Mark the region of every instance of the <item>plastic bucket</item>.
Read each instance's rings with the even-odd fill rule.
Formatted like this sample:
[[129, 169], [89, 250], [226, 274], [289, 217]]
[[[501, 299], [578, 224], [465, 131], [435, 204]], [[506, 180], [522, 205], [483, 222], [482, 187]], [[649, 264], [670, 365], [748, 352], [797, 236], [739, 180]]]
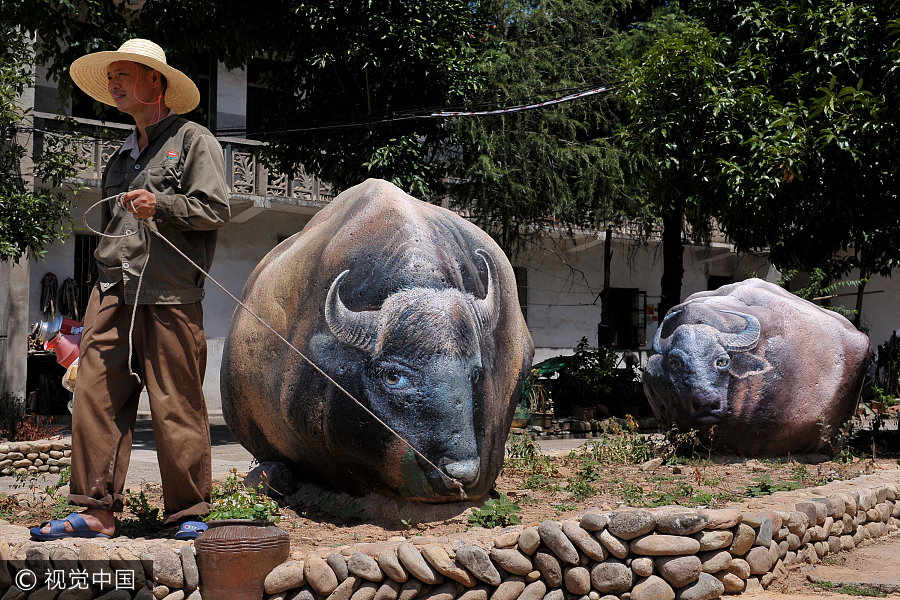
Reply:
[[46, 350], [53, 350], [56, 354], [58, 363], [67, 369], [75, 359], [79, 357], [79, 346], [81, 338], [81, 334], [73, 335], [68, 335], [60, 333], [44, 345]]

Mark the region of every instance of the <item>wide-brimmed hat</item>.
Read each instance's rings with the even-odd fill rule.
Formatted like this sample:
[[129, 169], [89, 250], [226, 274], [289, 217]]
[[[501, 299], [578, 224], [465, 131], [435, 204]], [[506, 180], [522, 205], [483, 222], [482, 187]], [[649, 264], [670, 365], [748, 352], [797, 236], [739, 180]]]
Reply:
[[165, 53], [160, 46], [149, 40], [136, 38], [125, 41], [117, 51], [104, 51], [87, 54], [74, 61], [70, 67], [70, 74], [74, 82], [80, 89], [93, 98], [108, 105], [115, 106], [114, 100], [108, 89], [107, 68], [110, 63], [118, 61], [131, 61], [145, 65], [161, 73], [167, 79], [167, 89], [165, 95], [165, 104], [176, 113], [182, 114], [191, 111], [199, 104], [200, 96], [198, 88], [188, 76], [167, 64]]

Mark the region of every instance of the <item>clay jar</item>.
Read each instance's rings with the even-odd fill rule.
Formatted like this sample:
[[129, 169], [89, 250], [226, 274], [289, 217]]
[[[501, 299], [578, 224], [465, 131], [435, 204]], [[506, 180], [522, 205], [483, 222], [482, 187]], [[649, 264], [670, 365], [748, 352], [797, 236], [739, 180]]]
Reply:
[[256, 521], [247, 519], [208, 521], [209, 529], [198, 536], [195, 541], [196, 558], [200, 577], [200, 590], [204, 600], [262, 600], [264, 593], [264, 581], [269, 572], [288, 558], [290, 547], [289, 534], [269, 521]]

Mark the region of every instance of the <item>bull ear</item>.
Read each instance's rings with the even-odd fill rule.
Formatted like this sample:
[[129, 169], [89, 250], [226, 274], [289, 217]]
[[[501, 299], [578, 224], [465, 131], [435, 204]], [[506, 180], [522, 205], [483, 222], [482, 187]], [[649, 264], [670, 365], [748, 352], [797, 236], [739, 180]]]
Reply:
[[741, 379], [751, 376], [764, 374], [771, 370], [773, 367], [765, 358], [745, 352], [735, 352], [731, 358], [731, 363], [728, 370], [732, 376]]

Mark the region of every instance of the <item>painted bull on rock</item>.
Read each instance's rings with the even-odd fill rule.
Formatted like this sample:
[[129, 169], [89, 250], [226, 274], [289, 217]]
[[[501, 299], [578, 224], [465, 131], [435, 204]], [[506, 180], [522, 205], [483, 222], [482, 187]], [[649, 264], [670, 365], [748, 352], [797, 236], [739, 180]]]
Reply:
[[858, 399], [871, 349], [869, 339], [841, 315], [808, 302], [767, 281], [751, 279], [711, 291], [692, 294], [685, 302], [670, 309], [658, 329], [653, 344], [656, 354], [651, 357], [644, 374], [644, 387], [656, 416], [665, 423], [676, 423], [682, 428], [704, 428], [716, 425], [716, 442], [745, 455], [772, 455], [817, 450], [851, 415]]
[[244, 301], [357, 399], [442, 470], [437, 471], [244, 311], [236, 311], [224, 352], [221, 381], [224, 417], [243, 445], [262, 461], [282, 461], [291, 465], [298, 477], [316, 480], [358, 495], [378, 489], [416, 500], [438, 502], [470, 498], [482, 497], [490, 490], [502, 465], [504, 446], [523, 379], [531, 363], [534, 347], [519, 307], [515, 279], [508, 259], [487, 234], [451, 211], [414, 199], [386, 181], [369, 180], [340, 194], [299, 232], [272, 250], [253, 271], [244, 289]]

